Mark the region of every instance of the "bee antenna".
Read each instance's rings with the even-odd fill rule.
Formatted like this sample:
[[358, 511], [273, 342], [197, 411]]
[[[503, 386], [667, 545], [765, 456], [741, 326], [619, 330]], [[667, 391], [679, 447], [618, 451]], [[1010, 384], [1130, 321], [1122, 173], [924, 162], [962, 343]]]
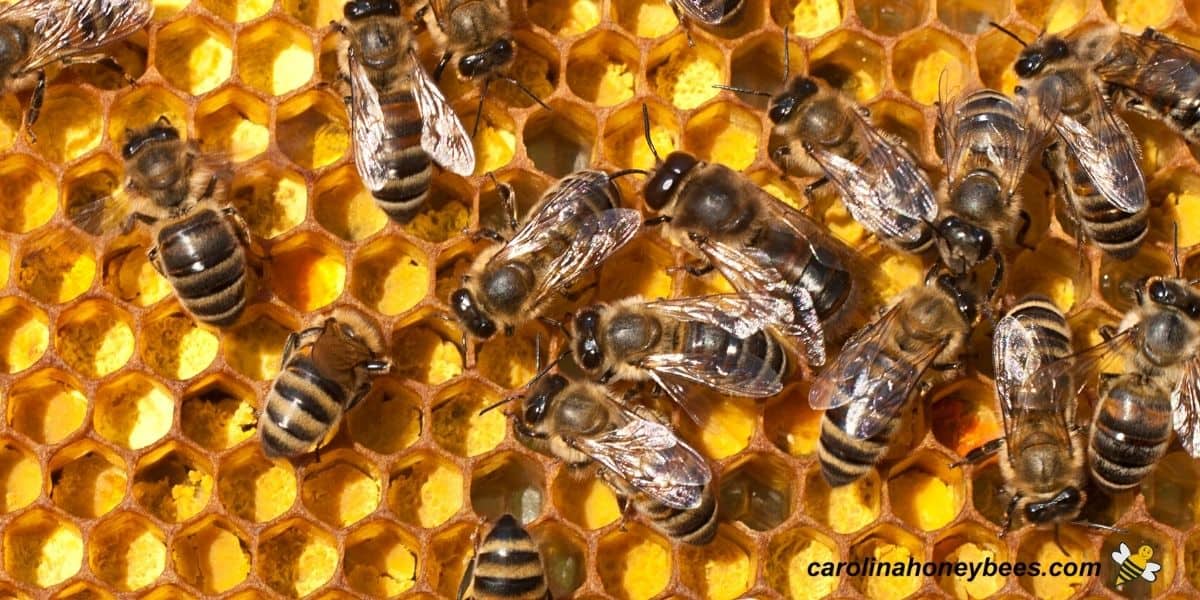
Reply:
[[1175, 272], [1176, 278], [1182, 278], [1182, 269], [1179, 252], [1179, 228], [1178, 223], [1176, 220], [1173, 224], [1173, 250], [1172, 259]]
[[786, 86], [790, 76], [790, 55], [789, 42], [790, 25], [783, 27], [783, 60], [784, 64], [783, 77], [783, 85]]
[[1056, 545], [1061, 552], [1066, 556], [1070, 557], [1070, 554], [1063, 545], [1061, 539], [1061, 524], [1056, 522], [1054, 529], [1054, 540]]
[[537, 103], [544, 108], [553, 112], [553, 108], [548, 105], [528, 88], [518, 80], [510, 76], [498, 76], [499, 79], [511, 83]]
[[771, 98], [772, 94], [767, 92], [729, 85], [719, 84], [714, 84], [713, 87], [719, 89], [742, 94], [747, 94], [765, 97]]
[[1023, 47], [1027, 47], [1029, 45], [1025, 41], [1012, 31], [993, 21], [989, 21], [988, 24], [992, 27], [1012, 38]]
[[503, 399], [484, 408], [479, 411], [478, 415], [482, 415], [506, 404], [523, 398], [523, 396], [515, 395]]
[[1124, 534], [1129, 532], [1127, 530], [1094, 522], [1084, 521], [1073, 521], [1073, 523], [1087, 528], [1110, 533], [1115, 533]]
[[648, 105], [643, 102], [642, 109], [644, 136], [648, 147], [658, 163], [662, 163], [662, 158], [658, 153], [653, 143], [651, 136], [651, 126]]
[[471, 137], [474, 138], [478, 132], [479, 127], [481, 123], [484, 104], [492, 79], [488, 78], [484, 80], [478, 103], [475, 122], [472, 131]]
[[609, 180], [634, 174], [638, 174], [649, 177], [651, 174], [650, 172], [642, 169], [631, 168], [617, 171], [609, 174]]

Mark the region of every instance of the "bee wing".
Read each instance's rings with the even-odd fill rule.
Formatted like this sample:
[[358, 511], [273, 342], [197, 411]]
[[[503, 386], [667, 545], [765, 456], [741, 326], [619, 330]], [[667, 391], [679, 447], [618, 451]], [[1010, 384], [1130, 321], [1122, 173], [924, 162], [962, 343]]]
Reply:
[[1130, 90], [1138, 95], [1155, 97], [1160, 89], [1170, 89], [1176, 87], [1178, 81], [1190, 81], [1194, 79], [1200, 66], [1200, 52], [1155, 30], [1147, 29], [1140, 35], [1122, 33], [1110, 55], [1133, 56], [1137, 68], [1131, 68], [1129, 61], [1113, 61], [1095, 66], [1095, 73], [1106, 83]]
[[1033, 430], [1025, 426], [1030, 422], [1054, 419], [1053, 436], [1065, 447], [1070, 448], [1070, 424], [1074, 422], [1074, 416], [1071, 412], [1073, 395], [1063, 388], [1068, 384], [1058, 384], [1056, 388], [1022, 389], [1022, 384], [1047, 362], [1043, 350], [1045, 345], [1035, 329], [1024, 320], [1010, 314], [1002, 318], [995, 327], [993, 341], [993, 357], [996, 383], [1005, 429], [1006, 440], [1009, 448], [1021, 447], [1017, 440], [1024, 432]]
[[538, 304], [556, 290], [570, 283], [580, 276], [601, 266], [605, 260], [633, 239], [642, 225], [642, 215], [634, 209], [618, 208], [591, 215], [584, 218], [570, 244], [547, 266], [545, 275], [534, 289], [532, 296]]
[[595, 188], [609, 184], [610, 180], [607, 174], [601, 171], [585, 170], [569, 174], [558, 181], [553, 187], [549, 189], [526, 217], [523, 225], [496, 255], [504, 260], [508, 260], [543, 249], [547, 244], [560, 239], [558, 229], [574, 220], [580, 219], [591, 210], [584, 205], [583, 199], [595, 192]]
[[[772, 376], [768, 366], [759, 359], [748, 355], [740, 357], [739, 363], [731, 369], [719, 363], [719, 357], [684, 353], [664, 353], [650, 355], [640, 361], [638, 366], [655, 372], [663, 380], [673, 377], [700, 384], [727, 395], [756, 398], [765, 398], [779, 393], [783, 389], [778, 377]], [[676, 384], [675, 391], [682, 397], [684, 392]], [[669, 394], [673, 391], [664, 386]]]
[[1145, 566], [1144, 570], [1141, 575], [1141, 578], [1149, 582], [1154, 582], [1157, 578], [1156, 574], [1162, 567], [1160, 564], [1152, 562], [1148, 562]]
[[712, 479], [711, 470], [705, 461], [696, 451], [676, 437], [668, 427], [636, 416], [625, 410], [628, 421], [624, 425], [596, 436], [575, 438], [573, 442], [583, 452], [630, 483], [634, 487], [662, 504], [681, 510], [696, 508], [702, 502], [702, 492]]
[[1074, 157], [1089, 176], [1091, 182], [1106, 200], [1121, 211], [1131, 214], [1144, 210], [1147, 205], [1145, 182], [1137, 157], [1138, 152], [1135, 139], [1125, 122], [1109, 107], [1098, 89], [1093, 86], [1088, 89], [1092, 96], [1089, 110], [1086, 116], [1087, 125], [1071, 116], [1059, 112], [1058, 118], [1053, 121], [1055, 130], [1061, 135]]
[[129, 225], [133, 210], [133, 204], [123, 187], [119, 187], [106, 194], [97, 196], [84, 204], [74, 204], [67, 207], [67, 215], [69, 219], [75, 226], [92, 235], [102, 236], [108, 233], [125, 231]]
[[812, 383], [809, 396], [810, 407], [817, 410], [826, 410], [840, 407], [850, 401], [850, 396], [836, 394], [839, 380], [853, 375], [852, 370], [860, 364], [870, 364], [878, 353], [881, 339], [894, 327], [898, 313], [897, 306], [893, 306], [879, 319], [868, 324], [847, 339], [837, 360], [820, 374]]
[[414, 96], [422, 117], [422, 127], [421, 146], [435, 162], [450, 171], [464, 177], [473, 174], [476, 162], [472, 143], [470, 138], [456, 113], [446, 100], [435, 83], [426, 72], [414, 52], [410, 50], [410, 60], [414, 67], [412, 72]]
[[719, 25], [728, 19], [730, 12], [726, 7], [734, 4], [722, 0], [671, 0], [672, 4], [677, 7], [689, 18], [711, 26]]
[[1140, 325], [1135, 325], [1120, 332], [1108, 340], [1074, 354], [1044, 364], [1031, 373], [1015, 392], [1018, 397], [1032, 397], [1042, 394], [1072, 398], [1077, 395], [1101, 373], [1117, 371], [1123, 358], [1134, 348], [1139, 337]]
[[700, 297], [691, 297], [651, 302], [646, 307], [659, 314], [672, 319], [703, 322], [717, 326], [741, 339], [747, 338], [775, 323], [791, 321], [792, 308], [785, 300], [766, 294], [720, 294]]
[[[992, 171], [1000, 176], [1005, 191], [1011, 195], [1015, 192], [1026, 172], [1029, 158], [1040, 141], [1030, 134], [1029, 120], [1023, 106], [989, 89], [985, 89], [963, 96], [954, 102], [950, 111], [940, 108], [935, 133], [943, 143], [943, 161], [947, 170], [947, 179], [952, 182], [960, 180], [965, 174], [961, 171], [965, 165], [979, 163], [975, 160], [968, 160], [969, 157], [983, 155], [992, 166]], [[975, 145], [967, 143], [958, 133], [966, 124], [964, 115], [960, 112], [966, 103], [975, 99], [981, 95], [985, 95], [994, 102], [1006, 102], [1024, 117], [1019, 139], [1011, 140], [1011, 133], [1002, 129], [992, 114], [975, 114], [969, 126], [986, 128], [987, 136], [981, 135], [980, 130], [974, 130], [973, 136], [979, 136]]]
[[1171, 398], [1173, 427], [1182, 446], [1192, 457], [1200, 457], [1200, 359], [1193, 358], [1186, 366], [1183, 377], [1172, 393]]
[[382, 189], [388, 180], [388, 167], [379, 159], [383, 154], [385, 119], [377, 91], [368, 76], [366, 69], [357, 58], [355, 51], [351, 47], [348, 57], [349, 73], [351, 94], [349, 102], [349, 110], [356, 167], [365, 187], [372, 192]]
[[1122, 542], [1119, 547], [1118, 550], [1111, 553], [1112, 559], [1116, 562], [1121, 563], [1128, 559], [1131, 555], [1131, 551], [1126, 543]]
[[149, 0], [58, 0], [44, 1], [20, 0], [0, 10], [0, 21], [34, 20], [35, 46], [27, 55], [28, 59], [17, 67], [14, 72], [35, 71], [65, 57], [87, 53], [128, 36], [149, 23], [153, 13], [153, 6]]

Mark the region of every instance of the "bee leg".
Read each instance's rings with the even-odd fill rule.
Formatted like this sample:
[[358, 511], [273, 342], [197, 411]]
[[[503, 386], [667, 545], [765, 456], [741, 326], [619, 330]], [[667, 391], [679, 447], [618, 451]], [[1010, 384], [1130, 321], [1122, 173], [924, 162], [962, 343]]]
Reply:
[[468, 233], [469, 234], [473, 242], [477, 242], [484, 238], [502, 244], [507, 242], [507, 239], [497, 232], [489, 228], [482, 228]]
[[943, 372], [957, 370], [963, 367], [963, 363], [960, 361], [954, 361], [954, 362], [939, 364], [933, 364], [929, 367], [934, 370]]
[[962, 459], [951, 464], [950, 468], [957, 468], [967, 464], [975, 465], [981, 462], [1000, 451], [1004, 444], [1004, 438], [997, 438], [969, 451]]
[[433, 75], [434, 82], [439, 82], [445, 69], [449, 63], [452, 57], [452, 53], [446, 50], [443, 54], [438, 63], [435, 67]]
[[691, 275], [695, 277], [702, 277], [713, 271], [715, 267], [711, 262], [705, 261], [700, 261], [702, 262], [685, 265], [684, 269]]
[[1030, 244], [1026, 238], [1032, 225], [1032, 219], [1030, 214], [1023, 209], [1017, 214], [1021, 222], [1015, 238], [1018, 245], [1028, 250], [1035, 250], [1036, 246]]
[[671, 222], [673, 217], [670, 215], [662, 215], [647, 219], [643, 223], [643, 227], [651, 227], [660, 225]]
[[489, 172], [489, 176], [492, 179], [500, 197], [501, 204], [507, 218], [506, 224], [511, 235], [516, 233], [519, 223], [519, 217], [517, 213], [518, 208], [515, 199], [515, 192], [513, 187], [509, 184], [500, 181], [495, 177], [493, 173]]
[[668, 2], [677, 20], [684, 31], [689, 48], [695, 47], [695, 42], [692, 36], [689, 25], [689, 21], [685, 15], [681, 13], [676, 3], [674, 2]]
[[1098, 332], [1099, 334], [1105, 342], [1111, 341], [1118, 333], [1115, 327], [1111, 325], [1104, 325], [1098, 328]]
[[1004, 538], [1012, 528], [1013, 520], [1013, 516], [1016, 511], [1016, 508], [1021, 498], [1021, 494], [1014, 494], [1007, 507], [1005, 517], [1005, 521], [1002, 527], [999, 537]]
[[803, 192], [806, 197], [811, 202], [814, 195], [820, 188], [829, 183], [828, 177], [823, 176], [805, 186]]
[[147, 257], [148, 261], [161, 276], [166, 277], [165, 271], [160, 261], [158, 246], [156, 245], [150, 248], [147, 252]]
[[570, 302], [576, 302], [585, 294], [598, 286], [599, 281], [598, 278], [587, 285], [575, 290], [560, 290], [559, 293], [562, 297]]
[[43, 105], [46, 86], [46, 78], [44, 70], [39, 70], [37, 76], [37, 81], [31, 96], [30, 105], [27, 113], [25, 126], [30, 140], [34, 144], [37, 140], [36, 135], [31, 129], [38, 119], [42, 105]]

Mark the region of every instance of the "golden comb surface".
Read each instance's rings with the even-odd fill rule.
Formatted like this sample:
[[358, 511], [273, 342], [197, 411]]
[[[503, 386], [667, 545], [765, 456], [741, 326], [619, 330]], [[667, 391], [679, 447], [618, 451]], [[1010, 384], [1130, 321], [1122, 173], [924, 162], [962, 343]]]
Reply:
[[[694, 28], [691, 48], [664, 0], [510, 0], [520, 50], [515, 75], [555, 109], [549, 113], [507, 85], [494, 86], [476, 142], [480, 170], [471, 179], [438, 173], [432, 201], [410, 225], [391, 223], [361, 186], [351, 160], [346, 111], [334, 88], [336, 35], [327, 24], [342, 14], [336, 0], [161, 0], [149, 29], [111, 50], [140, 84], [133, 88], [99, 68], [76, 66], [52, 76], [34, 145], [18, 132], [29, 94], [0, 99], [0, 562], [0, 598], [95, 598], [454, 597], [480, 518], [516, 511], [540, 542], [556, 597], [857, 598], [1114, 597], [1111, 537], [1066, 528], [1063, 556], [1050, 532], [1027, 529], [998, 538], [997, 467], [950, 469], [947, 464], [1001, 431], [989, 379], [974, 376], [936, 390], [921, 406], [915, 428], [881, 468], [856, 484], [832, 490], [822, 480], [814, 454], [819, 415], [808, 409], [803, 381], [760, 408], [721, 407], [702, 431], [685, 425], [681, 432], [715, 463], [723, 506], [719, 536], [709, 547], [687, 548], [655, 534], [640, 518], [622, 523], [613, 494], [598, 481], [576, 482], [556, 463], [517, 444], [502, 412], [477, 413], [522, 385], [534, 374], [533, 336], [556, 334], [535, 323], [461, 353], [445, 300], [477, 249], [461, 231], [499, 219], [499, 200], [486, 171], [513, 185], [525, 207], [556, 178], [585, 165], [609, 169], [653, 166], [642, 137], [641, 105], [648, 103], [659, 152], [681, 148], [741, 170], [785, 202], [805, 207], [798, 182], [783, 178], [767, 158], [766, 102], [712, 89], [717, 82], [773, 90], [782, 76], [783, 27], [790, 28], [791, 72], [822, 75], [858, 97], [883, 126], [909, 142], [929, 168], [938, 166], [931, 134], [938, 97], [981, 84], [1012, 92], [1017, 44], [985, 23], [993, 19], [1027, 38], [1089, 20], [1117, 20], [1131, 29], [1153, 26], [1189, 43], [1199, 38], [1200, 1], [1137, 0], [748, 0], [738, 25], [716, 33]], [[69, 211], [122, 185], [119, 145], [125, 129], [149, 124], [163, 115], [236, 165], [230, 197], [269, 259], [244, 318], [224, 332], [196, 326], [146, 259], [147, 231], [95, 237], [70, 225]], [[1037, 248], [1014, 261], [1008, 293], [1045, 292], [1068, 312], [1079, 348], [1128, 307], [1119, 281], [1170, 269], [1171, 223], [1178, 222], [1187, 275], [1200, 275], [1200, 164], [1180, 139], [1158, 124], [1132, 117], [1154, 205], [1151, 240], [1133, 261], [1113, 264], [1089, 248], [1081, 270], [1074, 245], [1042, 200], [1047, 184], [1035, 168], [1025, 188]], [[354, 303], [378, 317], [388, 332], [396, 367], [347, 418], [319, 460], [269, 461], [261, 454], [254, 424], [288, 332], [334, 302]], [[1200, 466], [1175, 446], [1127, 505], [1088, 510], [1130, 531], [1122, 540], [1153, 545], [1160, 581], [1127, 585], [1125, 593], [1180, 598], [1200, 595]], [[1108, 565], [1100, 578], [810, 578], [808, 563], [867, 557], [883, 560], [1094, 560]], [[605, 267], [595, 299], [693, 294], [727, 285], [666, 272], [684, 257], [651, 231]], [[836, 205], [807, 207], [837, 235], [885, 265], [878, 292], [888, 298], [921, 278], [922, 262], [881, 249]], [[443, 87], [470, 126], [477, 101], [476, 86], [447, 77]], [[988, 363], [985, 336], [976, 345], [975, 363]], [[642, 204], [625, 179], [626, 202]]]

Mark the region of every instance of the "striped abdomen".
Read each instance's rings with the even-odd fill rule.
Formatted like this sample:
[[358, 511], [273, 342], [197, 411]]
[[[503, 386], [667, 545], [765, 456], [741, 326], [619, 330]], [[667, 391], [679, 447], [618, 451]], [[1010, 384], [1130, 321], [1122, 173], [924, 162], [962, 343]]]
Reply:
[[388, 178], [383, 187], [373, 192], [377, 205], [393, 219], [402, 222], [409, 221], [428, 198], [432, 175], [432, 161], [421, 145], [423, 119], [411, 91], [406, 88], [391, 94], [381, 95], [380, 102], [384, 118], [385, 136], [379, 160], [388, 168]]
[[1038, 349], [1043, 357], [1041, 363], [1045, 364], [1072, 354], [1071, 333], [1066, 318], [1054, 303], [1044, 296], [1034, 295], [1027, 297], [1011, 308], [1008, 314], [1021, 320], [1023, 324], [1031, 330], [1037, 341]]
[[1115, 258], [1122, 260], [1130, 258], [1136, 254], [1148, 230], [1148, 208], [1132, 214], [1120, 210], [1101, 195], [1092, 184], [1089, 174], [1061, 144], [1053, 151], [1062, 155], [1056, 162], [1066, 167], [1058, 175], [1062, 180], [1080, 227], [1097, 247]]
[[633, 501], [636, 507], [656, 528], [670, 539], [693, 545], [704, 545], [712, 541], [717, 532], [718, 518], [717, 503], [711, 487], [701, 496], [701, 504], [695, 508], [686, 510], [675, 509], [657, 502], [642, 493], [634, 494]]
[[753, 368], [757, 370], [756, 380], [763, 381], [780, 380], [787, 370], [787, 361], [786, 354], [775, 338], [761, 330], [744, 339], [740, 339], [719, 326], [695, 321], [682, 323], [681, 347], [677, 350], [682, 354], [697, 356], [708, 356], [719, 365], [719, 370], [724, 373], [743, 372]]
[[246, 303], [246, 259], [241, 242], [232, 226], [218, 211], [203, 208], [182, 219], [164, 226], [157, 235], [157, 263], [184, 307], [201, 322], [217, 326], [230, 325], [241, 315]]
[[769, 226], [760, 231], [750, 245], [762, 251], [770, 260], [769, 265], [777, 270], [788, 283], [806, 290], [812, 298], [818, 317], [825, 321], [837, 313], [851, 293], [853, 286], [853, 279], [835, 253], [823, 248], [820, 244], [829, 240], [802, 239], [785, 227]]
[[302, 455], [315, 449], [338, 422], [346, 409], [358, 399], [337, 383], [321, 375], [308, 353], [294, 353], [276, 378], [267, 396], [264, 416], [259, 420], [263, 452], [270, 457], [289, 457]]
[[1117, 492], [1137, 486], [1166, 452], [1172, 429], [1170, 397], [1170, 390], [1162, 386], [1155, 378], [1135, 373], [1120, 376], [1109, 383], [1092, 423], [1089, 444], [1089, 470], [1094, 481], [1102, 488], [1110, 492]]
[[480, 545], [460, 587], [460, 596], [477, 600], [538, 600], [550, 597], [547, 586], [542, 560], [536, 543], [511, 515], [504, 514]]

